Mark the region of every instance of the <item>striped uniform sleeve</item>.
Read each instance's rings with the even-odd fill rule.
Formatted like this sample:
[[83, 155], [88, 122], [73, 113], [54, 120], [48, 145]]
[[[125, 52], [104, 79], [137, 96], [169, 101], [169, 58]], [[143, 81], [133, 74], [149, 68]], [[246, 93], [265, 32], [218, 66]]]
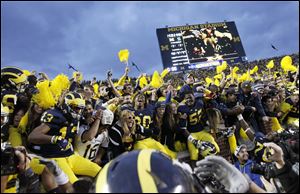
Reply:
[[109, 137], [109, 141], [115, 146], [121, 146], [122, 144], [122, 134], [118, 126], [114, 125], [116, 126], [111, 127], [108, 131]]

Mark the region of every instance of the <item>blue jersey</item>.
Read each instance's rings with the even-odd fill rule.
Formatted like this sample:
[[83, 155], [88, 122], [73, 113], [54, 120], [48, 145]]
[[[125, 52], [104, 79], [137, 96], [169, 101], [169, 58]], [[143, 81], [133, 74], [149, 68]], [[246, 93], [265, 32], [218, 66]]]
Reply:
[[141, 110], [135, 110], [135, 117], [136, 123], [142, 125], [145, 129], [149, 129], [150, 127], [151, 122], [152, 124], [153, 118], [153, 111], [154, 111], [152, 107], [153, 106], [149, 106]]
[[[65, 139], [68, 139], [69, 143], [73, 144], [75, 136], [77, 133], [77, 128], [78, 120], [74, 119], [70, 116], [69, 115], [67, 120], [67, 116], [63, 115], [62, 111], [60, 109], [56, 108], [55, 109], [51, 109], [44, 112], [41, 118], [41, 122], [47, 124], [50, 128], [50, 129], [47, 133], [47, 135], [54, 136], [61, 136]], [[44, 157], [51, 158], [66, 157], [74, 154], [72, 145], [69, 149], [65, 150], [61, 150], [61, 148], [56, 144], [44, 144], [42, 145], [41, 145], [43, 153], [42, 151], [41, 155]]]
[[191, 133], [198, 132], [202, 130], [203, 128], [203, 123], [202, 119], [204, 110], [203, 109], [204, 105], [202, 100], [197, 100], [192, 108], [186, 105], [182, 105], [178, 107], [178, 113], [182, 115], [185, 113], [187, 114], [187, 130]]

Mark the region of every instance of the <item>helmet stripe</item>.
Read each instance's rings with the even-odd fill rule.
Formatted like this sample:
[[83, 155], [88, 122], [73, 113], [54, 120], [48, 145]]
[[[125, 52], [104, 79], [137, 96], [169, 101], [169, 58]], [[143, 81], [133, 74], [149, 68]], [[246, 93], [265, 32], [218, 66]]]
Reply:
[[150, 173], [151, 171], [151, 155], [153, 151], [154, 150], [143, 149], [145, 150], [141, 150], [139, 155], [138, 158], [137, 164], [138, 174], [139, 179], [143, 194], [144, 193], [158, 193], [156, 185]]
[[20, 69], [13, 67], [6, 67], [1, 69], [1, 74], [4, 73], [14, 73], [19, 75], [23, 74], [23, 71]]
[[76, 98], [81, 98], [81, 95], [75, 92], [73, 93], [72, 93], [75, 99]]
[[107, 190], [109, 189], [108, 186], [109, 184], [107, 182], [108, 173], [108, 169], [112, 161], [110, 161], [110, 162], [106, 164], [100, 172], [96, 179], [96, 186], [95, 190], [96, 188], [96, 193], [106, 193], [110, 192]]

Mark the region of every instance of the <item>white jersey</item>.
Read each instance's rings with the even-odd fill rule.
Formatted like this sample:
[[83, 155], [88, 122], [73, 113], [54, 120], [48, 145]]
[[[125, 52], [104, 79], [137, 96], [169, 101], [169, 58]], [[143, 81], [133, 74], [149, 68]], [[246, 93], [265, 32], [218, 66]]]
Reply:
[[89, 130], [89, 126], [85, 125], [81, 125], [78, 133], [75, 139], [75, 151], [81, 156], [90, 160], [94, 160], [95, 159], [97, 154], [100, 147], [100, 146], [106, 148], [108, 147], [109, 140], [108, 139], [108, 134], [107, 130], [106, 130], [100, 134], [96, 135], [97, 136], [90, 141], [83, 142], [82, 140], [82, 136], [85, 131]]

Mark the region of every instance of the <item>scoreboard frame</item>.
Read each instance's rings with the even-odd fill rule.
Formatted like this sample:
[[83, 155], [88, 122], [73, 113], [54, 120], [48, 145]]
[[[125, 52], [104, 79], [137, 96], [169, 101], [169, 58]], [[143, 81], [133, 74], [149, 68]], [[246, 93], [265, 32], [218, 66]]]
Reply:
[[212, 66], [216, 66], [222, 63], [222, 61], [226, 61], [230, 64], [247, 62], [247, 58], [239, 35], [234, 21], [228, 21], [230, 22], [207, 23], [203, 24], [180, 26], [174, 27], [160, 28], [156, 29], [157, 36], [161, 55], [164, 69], [168, 68], [172, 71], [183, 71], [191, 69], [203, 68]]

